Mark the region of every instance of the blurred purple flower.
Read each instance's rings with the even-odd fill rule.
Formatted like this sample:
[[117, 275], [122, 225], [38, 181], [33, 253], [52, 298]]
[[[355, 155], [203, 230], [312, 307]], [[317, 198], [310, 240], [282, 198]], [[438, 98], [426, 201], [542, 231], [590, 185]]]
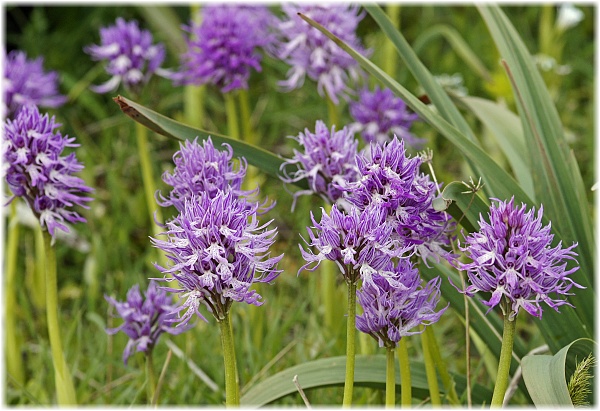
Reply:
[[204, 319], [198, 310], [202, 302], [219, 322], [224, 319], [233, 301], [262, 306], [261, 296], [250, 288], [254, 282], [265, 283], [273, 280], [282, 272], [275, 267], [284, 255], [270, 258], [269, 247], [273, 244], [277, 229], [266, 229], [270, 222], [259, 226], [256, 214], [259, 206], [235, 195], [232, 191], [218, 191], [214, 197], [204, 194], [185, 199], [183, 208], [178, 216], [166, 223], [165, 241], [152, 238], [153, 245], [165, 252], [172, 263], [169, 267], [155, 266], [164, 274], [172, 274], [173, 278], [164, 278], [165, 281], [177, 280], [182, 288], [169, 288], [170, 291], [182, 294], [183, 302], [177, 311], [187, 310], [179, 320], [186, 324], [194, 313]]
[[116, 90], [122, 82], [127, 90], [139, 93], [142, 86], [146, 84], [153, 74], [167, 75], [160, 67], [165, 57], [165, 48], [161, 43], [153, 44], [152, 34], [147, 30], [140, 30], [137, 21], [126, 21], [122, 18], [117, 18], [115, 25], [100, 29], [101, 45], [94, 44], [84, 48], [85, 52], [91, 55], [92, 59], [97, 61], [106, 60], [108, 64], [105, 70], [113, 77], [104, 84], [90, 88], [97, 93], [105, 93]]
[[[358, 142], [347, 127], [336, 132], [333, 125], [330, 131], [323, 121], [317, 120], [315, 127], [315, 133], [311, 132], [307, 129], [294, 138], [303, 148], [302, 152], [294, 149], [294, 156], [283, 163], [281, 167], [283, 173], [282, 180], [287, 183], [291, 183], [306, 179], [311, 189], [295, 192], [294, 197], [294, 202], [299, 195], [316, 193], [332, 204], [342, 197], [343, 192], [332, 183], [341, 183], [345, 181], [354, 181], [357, 174], [355, 159], [357, 155]], [[298, 169], [288, 174], [285, 169], [291, 165], [295, 165]]]
[[232, 190], [237, 195], [248, 194], [240, 189], [246, 173], [247, 163], [244, 158], [239, 158], [239, 166], [237, 170], [233, 160], [233, 151], [230, 145], [222, 143], [223, 151], [216, 150], [210, 137], [200, 145], [197, 138], [192, 142], [188, 140], [180, 144], [180, 150], [173, 155], [175, 167], [172, 174], [167, 171], [163, 172], [162, 180], [173, 188], [166, 199], [161, 195], [157, 201], [162, 207], [174, 206], [181, 211], [184, 206], [184, 199], [205, 192], [211, 197], [215, 197], [218, 192]]
[[354, 284], [360, 277], [364, 283], [370, 283], [373, 275], [388, 265], [391, 258], [401, 256], [410, 251], [402, 246], [392, 238], [392, 227], [385, 223], [387, 213], [382, 207], [372, 206], [359, 211], [357, 207], [351, 207], [347, 214], [341, 211], [334, 204], [329, 215], [322, 209], [321, 221], [317, 222], [311, 211], [311, 219], [313, 226], [308, 228], [309, 241], [305, 241], [308, 247], [313, 247], [315, 251], [307, 250], [300, 246], [301, 252], [306, 264], [300, 268], [299, 272], [305, 269], [313, 271], [319, 266], [320, 262], [327, 259], [336, 262], [346, 281]]
[[337, 105], [340, 96], [345, 96], [352, 88], [347, 85], [349, 79], [357, 81], [362, 74], [359, 64], [347, 53], [318, 30], [312, 27], [297, 15], [302, 13], [323, 26], [363, 55], [367, 55], [371, 52], [365, 49], [356, 35], [357, 26], [364, 16], [365, 12], [359, 12], [359, 6], [343, 5], [296, 5], [284, 3], [281, 8], [287, 17], [276, 24], [276, 40], [269, 49], [271, 55], [288, 63], [291, 67], [287, 74], [288, 79], [279, 83], [286, 91], [301, 87], [306, 75], [313, 80], [318, 82], [318, 91], [321, 96], [328, 96]]
[[63, 223], [86, 222], [84, 218], [70, 208], [75, 205], [90, 208], [84, 204], [92, 199], [80, 195], [92, 191], [82, 179], [73, 175], [83, 169], [83, 165], [78, 162], [74, 152], [66, 156], [60, 156], [66, 147], [78, 147], [78, 144], [74, 144], [75, 138], [63, 137], [59, 131], [54, 130], [61, 125], [54, 122], [55, 118], [47, 114], [41, 115], [37, 107], [28, 105], [21, 108], [13, 120], [7, 119], [5, 123], [2, 143], [3, 171], [10, 189], [16, 197], [23, 197], [39, 220], [42, 227], [48, 230], [53, 237], [57, 228], [69, 233], [68, 227]]
[[491, 309], [499, 304], [504, 312], [502, 299], [511, 311], [503, 313], [513, 319], [521, 308], [540, 319], [542, 315], [541, 301], [557, 311], [560, 305], [573, 306], [564, 299], [551, 298], [549, 294], [572, 295], [569, 291], [571, 287], [584, 288], [567, 276], [578, 270], [578, 265], [567, 270], [567, 260], [576, 261], [577, 254], [572, 250], [578, 243], [563, 249], [561, 241], [555, 248], [551, 247], [553, 237], [550, 225], [542, 226], [543, 209], [542, 205], [535, 217], [535, 207], [526, 212], [526, 205], [522, 204], [520, 208], [514, 206], [514, 197], [508, 202], [495, 199], [488, 214], [489, 224], [481, 215], [479, 223], [480, 230], [469, 234], [465, 239], [465, 244], [461, 249], [472, 262], [468, 263], [461, 263], [461, 269], [466, 270], [470, 284], [464, 291], [465, 295], [472, 296], [478, 292], [492, 293], [490, 299], [482, 302]]
[[395, 137], [392, 141], [383, 145], [372, 143], [370, 147], [370, 157], [362, 154], [357, 156], [358, 175], [355, 180], [339, 184], [339, 188], [346, 191], [346, 200], [361, 210], [375, 206], [383, 207], [387, 213], [386, 223], [394, 228], [394, 238], [406, 247], [413, 247], [418, 255], [426, 262], [429, 256], [438, 261], [440, 256], [447, 259], [453, 258], [443, 247], [449, 245], [449, 234], [451, 230], [449, 215], [442, 211], [435, 210], [432, 203], [435, 197], [436, 187], [427, 175], [418, 172], [422, 161], [420, 157], [406, 157], [404, 142]]
[[107, 333], [112, 335], [122, 330], [129, 338], [128, 342], [123, 353], [123, 360], [126, 365], [129, 357], [135, 352], [141, 352], [150, 353], [158, 341], [161, 334], [165, 332], [174, 335], [182, 333], [189, 328], [183, 327], [174, 327], [170, 324], [178, 317], [174, 312], [175, 308], [169, 295], [163, 290], [159, 288], [155, 282], [151, 280], [143, 298], [140, 292], [140, 288], [137, 284], [130, 288], [125, 301], [120, 302], [111, 297], [105, 295], [105, 299], [116, 308], [118, 316], [125, 321], [119, 327], [107, 329]]
[[[424, 329], [410, 331], [421, 324], [427, 325], [437, 322], [448, 306], [436, 312], [435, 308], [440, 298], [440, 277], [430, 280], [423, 288], [418, 271], [408, 259], [403, 258], [398, 260], [396, 265], [390, 262], [383, 272], [385, 276], [378, 273], [373, 275], [372, 281], [363, 283], [362, 287], [357, 291], [357, 299], [363, 309], [363, 314], [356, 316], [356, 326], [359, 331], [369, 334], [378, 341], [380, 347], [395, 348], [402, 337], [422, 333]], [[391, 277], [395, 281], [389, 281]]]
[[64, 104], [67, 100], [66, 96], [60, 95], [58, 91], [58, 73], [52, 71], [44, 72], [43, 60], [42, 56], [32, 60], [28, 59], [26, 53], [22, 51], [12, 50], [8, 55], [4, 54], [4, 80], [3, 87], [4, 91], [3, 112], [3, 118], [14, 116], [22, 106], [29, 105], [35, 105], [55, 108]]
[[202, 8], [202, 24], [193, 23], [182, 28], [190, 34], [187, 39], [188, 51], [182, 55], [182, 67], [180, 72], [172, 76], [176, 84], [194, 84], [198, 85], [208, 83], [218, 86], [224, 93], [234, 90], [248, 88], [248, 81], [252, 69], [261, 72], [261, 56], [258, 51], [259, 47], [264, 47], [271, 41], [272, 37], [268, 30], [272, 16], [268, 8], [261, 6], [223, 5], [208, 5]]
[[409, 111], [405, 103], [401, 98], [395, 97], [391, 90], [386, 88], [381, 89], [377, 85], [372, 93], [367, 87], [360, 92], [358, 101], [350, 103], [350, 112], [355, 121], [356, 128], [360, 130], [364, 139], [367, 143], [376, 142], [382, 144], [392, 140], [393, 136], [395, 135], [403, 140], [410, 146], [417, 148], [421, 148], [425, 140], [417, 137], [410, 133], [409, 130], [413, 122], [418, 120], [418, 115]]

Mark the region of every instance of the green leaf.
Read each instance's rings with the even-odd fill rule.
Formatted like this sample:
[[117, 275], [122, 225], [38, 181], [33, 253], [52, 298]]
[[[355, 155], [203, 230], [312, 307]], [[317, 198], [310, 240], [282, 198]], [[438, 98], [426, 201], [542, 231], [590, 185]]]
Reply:
[[[248, 390], [241, 398], [241, 405], [245, 407], [260, 407], [271, 403], [287, 395], [297, 393], [297, 389], [293, 382], [293, 377], [297, 374], [299, 384], [303, 390], [322, 388], [332, 386], [343, 386], [345, 378], [345, 356], [337, 356], [308, 362], [291, 367], [265, 379]], [[385, 385], [386, 360], [384, 355], [357, 355], [355, 366], [355, 386], [369, 387], [385, 390]], [[411, 365], [411, 381], [413, 397], [425, 400], [429, 395], [428, 387], [423, 363], [414, 361]], [[491, 396], [491, 391], [484, 387], [477, 385], [473, 388], [473, 400], [479, 404], [488, 401]], [[465, 389], [465, 378], [459, 375], [454, 375], [458, 390]], [[400, 390], [401, 382], [398, 364], [396, 360], [396, 390]]]
[[[173, 120], [122, 96], [119, 96], [114, 99], [124, 113], [131, 118], [153, 131], [164, 136], [182, 141], [185, 140], [192, 140], [197, 137], [204, 141], [210, 136], [215, 145], [226, 143], [231, 146], [236, 156], [244, 157], [248, 162], [270, 175], [279, 178], [280, 174], [279, 171], [284, 161], [282, 158], [266, 150], [249, 144], [242, 141], [233, 139], [227, 136], [191, 127]], [[308, 185], [305, 179], [293, 184], [303, 189], [308, 189]]]
[[[586, 328], [586, 333], [571, 334], [569, 338], [592, 336], [594, 332], [594, 308], [595, 294], [593, 289], [595, 244], [592, 231], [591, 213], [587, 201], [584, 184], [576, 161], [565, 139], [562, 124], [551, 97], [526, 47], [513, 26], [498, 6], [478, 6], [480, 13], [485, 21], [502, 57], [506, 63], [518, 106], [527, 145], [536, 197], [545, 207], [546, 216], [553, 222], [553, 227], [560, 235], [561, 240], [568, 244], [578, 242], [579, 261], [581, 268], [575, 280], [585, 286], [587, 290], [577, 290], [576, 295], [569, 300], [578, 307], [576, 312]], [[563, 339], [561, 347], [567, 342]]]
[[439, 24], [431, 27], [422, 32], [413, 44], [413, 49], [415, 54], [419, 54], [420, 50], [422, 50], [427, 43], [437, 36], [444, 37], [455, 51], [462, 59], [465, 64], [485, 81], [491, 81], [491, 75], [483, 63], [456, 29], [444, 24]]
[[455, 221], [459, 222], [469, 233], [480, 229], [478, 224], [480, 214], [486, 216], [489, 211], [489, 206], [477, 193], [473, 193], [469, 187], [464, 183], [459, 181], [455, 181], [448, 184], [444, 189], [441, 196], [445, 200], [451, 200], [452, 202], [447, 211], [451, 214]]
[[567, 381], [570, 377], [575, 369], [577, 361], [581, 361], [588, 355], [594, 351], [595, 343], [589, 339], [577, 339], [563, 348], [554, 356], [548, 355], [529, 355], [524, 357], [521, 364], [523, 377], [529, 393], [533, 401], [536, 406], [573, 406], [569, 394], [567, 386]]
[[483, 98], [467, 96], [456, 98], [469, 109], [493, 134], [500, 148], [504, 153], [510, 165], [517, 180], [525, 192], [529, 193], [533, 200], [534, 187], [531, 172], [529, 168], [529, 162], [520, 119], [517, 115], [504, 106], [492, 101]]

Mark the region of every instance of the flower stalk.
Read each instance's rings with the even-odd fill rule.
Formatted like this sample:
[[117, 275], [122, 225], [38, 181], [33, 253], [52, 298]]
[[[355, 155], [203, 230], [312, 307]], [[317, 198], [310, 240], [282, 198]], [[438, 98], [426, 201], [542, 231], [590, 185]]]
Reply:
[[502, 303], [505, 307], [504, 314], [504, 325], [501, 350], [500, 354], [498, 370], [496, 381], [492, 397], [491, 407], [501, 407], [503, 404], [504, 396], [509, 383], [509, 376], [516, 325], [516, 317], [511, 319], [509, 313], [510, 308], [508, 303], [506, 300]]
[[57, 272], [55, 251], [52, 245], [52, 236], [45, 230], [43, 234], [46, 258], [46, 264], [45, 268], [46, 276], [46, 301], [47, 323], [51, 349], [55, 373], [55, 381], [58, 405], [62, 406], [67, 405], [77, 405], [75, 391], [71, 375], [64, 358], [60, 333], [60, 324], [58, 316]]
[[394, 347], [386, 347], [386, 400], [385, 402], [386, 408], [395, 408], [395, 351]]
[[356, 291], [357, 285], [355, 280], [350, 279], [348, 282], [348, 304], [347, 327], [347, 333], [346, 338], [347, 342], [346, 351], [346, 368], [343, 401], [343, 407], [350, 407], [352, 403], [355, 363], [356, 337]]
[[431, 343], [429, 340], [429, 336], [426, 332], [422, 332], [421, 337], [422, 347], [425, 365], [427, 382], [428, 382], [430, 397], [432, 406], [441, 406], [441, 400], [439, 392], [439, 387], [433, 357], [431, 351]]
[[398, 344], [397, 348], [397, 352], [400, 371], [401, 383], [401, 407], [410, 407], [412, 404], [412, 385], [410, 367], [408, 351], [406, 340], [405, 338], [401, 338]]
[[227, 312], [224, 317], [219, 322], [223, 352], [225, 372], [225, 380], [226, 402], [226, 407], [236, 407], [240, 405], [238, 384], [234, 344], [232, 330], [230, 323], [230, 312]]
[[146, 369], [146, 375], [147, 381], [146, 385], [147, 391], [147, 402], [151, 405], [155, 406], [156, 380], [154, 369], [152, 354], [152, 350], [148, 350], [145, 355]]

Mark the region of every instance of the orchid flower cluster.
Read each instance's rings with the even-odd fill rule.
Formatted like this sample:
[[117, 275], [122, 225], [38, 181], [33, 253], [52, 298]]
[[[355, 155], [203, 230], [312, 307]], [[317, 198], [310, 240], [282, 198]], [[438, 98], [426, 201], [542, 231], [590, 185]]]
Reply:
[[245, 172], [245, 160], [240, 161], [242, 165], [238, 170], [234, 169], [231, 146], [223, 143], [224, 151], [216, 150], [210, 138], [202, 146], [196, 141], [183, 143], [173, 157], [176, 167], [173, 174], [165, 173], [163, 177], [165, 182], [173, 187], [168, 197], [160, 205], [173, 205], [179, 213], [175, 218], [165, 223], [165, 240], [152, 238], [152, 244], [165, 252], [172, 263], [167, 267], [156, 264], [156, 268], [165, 275], [173, 275], [165, 281], [177, 280], [182, 288], [167, 288], [172, 292], [181, 294], [184, 301], [177, 311], [186, 311], [181, 318], [181, 323], [187, 323], [194, 314], [205, 320], [199, 309], [202, 304], [219, 321], [223, 320], [234, 301], [255, 305], [262, 305], [261, 295], [249, 288], [255, 283], [271, 283], [280, 273], [276, 266], [283, 256], [270, 257], [269, 248], [274, 242], [278, 230], [268, 227], [271, 221], [261, 225], [256, 217], [262, 205], [245, 197], [240, 189]]

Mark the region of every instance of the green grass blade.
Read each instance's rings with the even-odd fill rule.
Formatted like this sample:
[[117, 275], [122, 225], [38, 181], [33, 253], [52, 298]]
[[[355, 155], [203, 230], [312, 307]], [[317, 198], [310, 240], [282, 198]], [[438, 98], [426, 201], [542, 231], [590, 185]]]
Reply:
[[448, 184], [441, 193], [444, 200], [450, 200], [453, 202], [446, 211], [451, 214], [455, 221], [460, 222], [460, 225], [468, 232], [472, 232], [480, 229], [478, 224], [480, 214], [485, 217], [489, 211], [489, 204], [484, 201], [477, 193], [473, 193], [469, 187], [464, 183], [459, 181], [455, 181]]
[[492, 101], [478, 97], [467, 96], [458, 98], [460, 102], [466, 106], [482, 123], [486, 127], [492, 132], [498, 145], [505, 155], [517, 180], [521, 186], [532, 198], [535, 202], [533, 178], [529, 166], [529, 162], [520, 119], [517, 115], [504, 106]]
[[[270, 175], [279, 178], [280, 174], [280, 167], [284, 161], [282, 158], [268, 151], [241, 141], [233, 139], [224, 135], [191, 127], [171, 119], [122, 96], [119, 96], [114, 99], [124, 113], [131, 118], [153, 131], [164, 136], [176, 139], [181, 141], [186, 140], [192, 140], [198, 136], [203, 141], [210, 136], [215, 145], [226, 143], [231, 146], [236, 156], [245, 157], [249, 163], [255, 166]], [[302, 180], [294, 184], [301, 188], [307, 189], [308, 187], [306, 180]]]
[[[308, 23], [321, 31], [347, 52], [368, 72], [405, 101], [408, 106], [459, 149], [467, 159], [475, 165], [481, 174], [488, 182], [494, 195], [499, 198], [509, 198], [514, 195], [516, 200], [531, 204], [530, 198], [509, 174], [493, 161], [487, 153], [467, 136], [422, 102], [415, 96], [370, 61], [349, 46], [319, 24], [305, 16], [301, 15]], [[448, 99], [450, 105], [454, 104]], [[457, 116], [454, 120], [459, 121]], [[447, 97], [442, 89], [443, 95]]]
[[[297, 389], [293, 382], [293, 377], [297, 374], [299, 385], [305, 390], [335, 386], [343, 387], [345, 372], [345, 356], [338, 356], [329, 358], [320, 359], [293, 366], [267, 378], [250, 388], [241, 399], [241, 405], [245, 407], [260, 407], [271, 403], [287, 395], [297, 393]], [[386, 360], [385, 355], [357, 355], [355, 367], [355, 386], [370, 387], [385, 390], [386, 372]], [[423, 363], [414, 361], [411, 365], [411, 382], [413, 398], [426, 399], [429, 395], [428, 387]], [[482, 403], [491, 399], [491, 390], [478, 385], [473, 389], [473, 398], [476, 403]], [[464, 389], [465, 383], [464, 377], [454, 374], [454, 378], [459, 391]], [[400, 390], [401, 382], [399, 368], [396, 361], [396, 390]]]
[[444, 37], [454, 50], [458, 56], [460, 56], [464, 63], [468, 66], [480, 77], [485, 81], [491, 81], [491, 76], [486, 67], [477, 55], [463, 38], [457, 30], [445, 24], [439, 24], [431, 27], [421, 33], [414, 43], [413, 48], [415, 54], [419, 54], [426, 44], [433, 39], [438, 36]]
[[592, 230], [591, 213], [587, 202], [583, 181], [578, 167], [564, 137], [563, 128], [551, 97], [527, 49], [513, 26], [501, 10], [495, 6], [477, 6], [510, 72], [524, 131], [537, 199], [545, 206], [545, 212], [563, 241], [568, 244], [578, 242], [579, 262], [582, 270], [574, 278], [588, 289], [577, 291], [577, 295], [570, 298], [578, 308], [579, 316], [593, 335], [595, 294], [593, 288], [594, 264], [593, 258], [595, 246]]

